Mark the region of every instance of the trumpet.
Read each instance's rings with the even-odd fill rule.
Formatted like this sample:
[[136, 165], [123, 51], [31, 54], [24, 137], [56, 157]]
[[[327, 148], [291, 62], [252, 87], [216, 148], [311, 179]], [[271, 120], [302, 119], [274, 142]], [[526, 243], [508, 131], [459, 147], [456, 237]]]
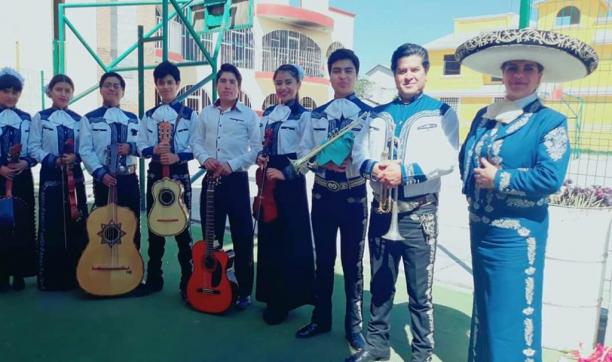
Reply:
[[291, 160], [290, 163], [297, 173], [304, 174], [308, 171], [309, 168], [315, 168], [318, 166], [316, 162], [311, 162], [310, 160], [317, 155], [327, 147], [340, 138], [354, 127], [358, 125], [362, 122], [366, 120], [369, 115], [369, 112], [364, 112], [363, 114], [351, 122], [346, 126], [339, 131], [334, 135], [321, 144], [315, 147], [309, 152], [303, 156], [295, 160]]
[[[383, 184], [380, 193], [379, 206], [377, 210], [378, 213], [387, 213], [391, 212], [391, 223], [387, 233], [382, 236], [383, 239], [397, 241], [406, 239], [399, 234], [398, 216], [399, 212], [398, 207], [398, 186], [392, 187]], [[399, 155], [398, 151], [399, 145], [399, 141], [395, 136], [395, 122], [391, 119], [387, 118], [383, 118], [386, 124], [385, 135], [385, 147], [381, 154], [381, 161], [394, 161], [399, 159]]]
[[[381, 162], [394, 160], [398, 159], [397, 148], [399, 144], [399, 140], [395, 136], [395, 130], [396, 126], [394, 121], [392, 119], [385, 117], [381, 117], [385, 122], [385, 141], [383, 151], [382, 151], [380, 160]], [[390, 188], [389, 186], [382, 184], [379, 201], [379, 206], [377, 210], [378, 213], [390, 213], [392, 210], [392, 192], [394, 188]]]

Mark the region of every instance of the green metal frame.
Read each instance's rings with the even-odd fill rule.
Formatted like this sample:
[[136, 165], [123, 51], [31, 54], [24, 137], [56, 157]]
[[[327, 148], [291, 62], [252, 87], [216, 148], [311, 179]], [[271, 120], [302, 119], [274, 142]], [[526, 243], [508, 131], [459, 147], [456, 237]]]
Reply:
[[[112, 71], [120, 72], [131, 71], [136, 71], [138, 67], [119, 67], [120, 63], [135, 50], [138, 48], [138, 41], [129, 47], [109, 64], [104, 63], [70, 20], [66, 13], [68, 9], [89, 8], [116, 7], [151, 5], [162, 5], [162, 21], [142, 36], [144, 40], [162, 41], [162, 60], [168, 60], [168, 22], [177, 16], [179, 17], [199, 47], [207, 61], [203, 62], [186, 62], [178, 63], [178, 67], [205, 65], [210, 65], [214, 76], [216, 76], [218, 54], [223, 40], [224, 31], [217, 39], [217, 43], [214, 54], [210, 54], [202, 43], [198, 34], [194, 29], [191, 21], [182, 12], [190, 9], [189, 6], [194, 4], [197, 0], [157, 0], [155, 1], [126, 1], [102, 3], [80, 3], [58, 4], [58, 38], [54, 40], [53, 49], [53, 66], [54, 74], [65, 73], [65, 44], [67, 32], [66, 28], [71, 31], [93, 59], [105, 72]], [[98, 89], [96, 83], [83, 92], [75, 96], [71, 103], [76, 102]], [[224, 30], [229, 30], [229, 11], [221, 27]], [[181, 100], [197, 90], [191, 89], [181, 95]], [[161, 38], [152, 36], [161, 29]], [[231, 6], [231, 0], [226, 0], [226, 7]], [[145, 69], [151, 69], [155, 66], [145, 66]], [[174, 11], [169, 12], [171, 3]], [[216, 96], [213, 89], [213, 100]]]
[[[58, 4], [58, 34], [53, 44], [53, 74], [65, 73], [65, 43], [68, 28], [102, 70], [106, 72], [112, 71], [119, 72], [138, 71], [139, 118], [144, 116], [144, 70], [154, 69], [155, 65], [146, 65], [144, 61], [144, 43], [158, 41], [162, 41], [162, 60], [168, 60], [168, 22], [178, 16], [192, 38], [207, 61], [192, 61], [176, 63], [178, 67], [209, 65], [212, 73], [190, 88], [184, 93], [177, 97], [177, 101], [181, 101], [217, 77], [218, 59], [225, 32], [231, 29], [240, 29], [252, 26], [253, 12], [253, 0], [249, 0], [249, 22], [231, 28], [230, 8], [233, 1], [229, 0], [214, 1], [218, 4], [224, 4], [224, 10], [221, 25], [213, 30], [219, 31], [213, 53], [209, 53], [201, 39], [201, 34], [210, 31], [205, 25], [203, 31], [198, 32], [193, 27], [191, 6], [199, 4], [206, 5], [210, 0], [144, 0], [138, 1], [99, 2]], [[105, 64], [67, 16], [67, 9], [115, 7], [140, 6], [145, 5], [161, 5], [162, 11], [161, 21], [145, 33], [143, 26], [138, 26], [138, 40], [117, 57], [110, 64]], [[139, 164], [140, 178], [141, 210], [145, 210], [144, 167], [144, 160], [141, 159]], [[121, 62], [136, 49], [138, 53], [138, 67], [120, 67]], [[98, 89], [98, 84], [94, 84], [73, 98], [71, 103], [76, 102]], [[44, 92], [44, 73], [41, 71], [41, 85], [43, 90], [42, 101], [43, 108], [45, 107]], [[192, 183], [205, 173], [201, 171], [192, 177]], [[212, 99], [216, 101], [217, 95], [215, 87], [212, 87]], [[161, 36], [153, 35], [161, 29]]]

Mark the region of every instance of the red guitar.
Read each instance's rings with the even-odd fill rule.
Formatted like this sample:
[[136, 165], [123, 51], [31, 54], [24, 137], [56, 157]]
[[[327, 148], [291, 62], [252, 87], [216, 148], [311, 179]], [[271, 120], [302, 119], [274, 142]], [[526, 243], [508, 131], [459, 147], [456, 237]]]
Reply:
[[[71, 164], [69, 165], [62, 165], [62, 168], [66, 176], [67, 187], [68, 193], [68, 198], [70, 210], [70, 215], [72, 220], [75, 221], [79, 220], [82, 217], [78, 208], [76, 188], [73, 172], [73, 165]], [[64, 145], [63, 154], [74, 154], [74, 139], [68, 139]]]
[[233, 251], [214, 250], [215, 229], [214, 224], [214, 193], [218, 180], [207, 174], [206, 203], [206, 214], [204, 235], [205, 239], [195, 243], [192, 249], [192, 254], [194, 265], [194, 270], [187, 286], [187, 300], [194, 309], [207, 313], [220, 314], [225, 312], [232, 306], [236, 299], [238, 286], [233, 271]]

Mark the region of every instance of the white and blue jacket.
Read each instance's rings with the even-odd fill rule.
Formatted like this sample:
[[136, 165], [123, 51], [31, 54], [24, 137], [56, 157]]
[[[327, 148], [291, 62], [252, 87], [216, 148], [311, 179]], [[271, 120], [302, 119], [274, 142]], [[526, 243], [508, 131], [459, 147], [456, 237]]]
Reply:
[[[173, 141], [171, 145], [171, 152], [178, 155], [179, 159], [179, 163], [185, 163], [194, 158], [190, 145], [193, 123], [194, 125], [198, 114], [188, 107], [176, 101], [169, 104], [162, 104], [155, 107], [146, 112], [139, 126], [137, 146], [139, 154], [143, 157], [148, 158], [152, 157], [153, 160], [159, 160], [159, 156], [153, 154], [154, 147], [159, 143], [158, 126], [159, 122], [168, 121], [173, 127]], [[179, 124], [177, 129], [176, 124], [180, 110], [181, 112]]]
[[448, 104], [421, 93], [410, 103], [404, 103], [398, 98], [389, 103], [375, 108], [367, 121], [368, 125], [357, 137], [353, 153], [353, 164], [359, 168], [361, 174], [370, 180], [375, 195], [380, 194], [381, 184], [372, 178], [372, 171], [386, 147], [386, 137], [387, 121], [395, 124], [395, 137], [399, 138], [399, 146], [398, 153], [402, 171], [402, 184], [399, 195], [400, 199], [440, 192], [440, 177], [452, 172], [457, 163], [456, 159], [459, 145], [458, 134], [458, 119], [456, 113]]
[[20, 159], [28, 162], [30, 168], [36, 164], [36, 161], [32, 158], [28, 156], [28, 144], [31, 122], [31, 118], [29, 114], [16, 108], [8, 108], [0, 107], [0, 165], [5, 165], [8, 161], [8, 152], [10, 147], [16, 144], [21, 144], [22, 147], [20, 155]]
[[[315, 147], [321, 144], [340, 130], [359, 117], [365, 112], [371, 111], [371, 107], [360, 100], [354, 93], [344, 98], [335, 99], [317, 108], [310, 113], [307, 119], [307, 123], [301, 143], [302, 147], [300, 157], [306, 154]], [[359, 166], [353, 164], [347, 168], [346, 174], [346, 178], [360, 177]], [[317, 175], [327, 179], [327, 170], [320, 166], [316, 171]], [[351, 131], [356, 135], [361, 131], [361, 127], [355, 127]]]
[[33, 117], [30, 130], [30, 134], [28, 150], [29, 156], [44, 165], [50, 167], [55, 167], [58, 158], [60, 154], [64, 153], [65, 142], [69, 139], [74, 139], [74, 151], [77, 156], [76, 163], [81, 162], [78, 153], [80, 122], [81, 116], [78, 114], [68, 109], [49, 108], [38, 113]]
[[135, 114], [124, 111], [117, 107], [101, 107], [86, 114], [81, 120], [79, 153], [86, 168], [91, 175], [98, 181], [102, 181], [105, 174], [109, 172], [107, 165], [108, 147], [112, 144], [116, 144], [127, 143], [130, 148], [129, 156], [120, 158], [120, 166], [128, 167], [136, 165], [138, 160], [137, 143], [139, 122], [138, 118]]
[[[284, 155], [295, 154], [297, 157], [301, 151], [301, 140], [306, 130], [308, 117], [310, 113], [296, 101], [293, 101], [288, 104], [280, 104], [267, 108], [263, 114], [260, 127], [261, 131], [261, 139], [265, 141], [265, 135], [266, 129], [270, 129], [274, 134], [271, 144], [265, 146], [263, 150], [266, 156], [273, 155]], [[292, 179], [298, 176], [293, 167], [290, 165], [281, 170], [287, 179]]]

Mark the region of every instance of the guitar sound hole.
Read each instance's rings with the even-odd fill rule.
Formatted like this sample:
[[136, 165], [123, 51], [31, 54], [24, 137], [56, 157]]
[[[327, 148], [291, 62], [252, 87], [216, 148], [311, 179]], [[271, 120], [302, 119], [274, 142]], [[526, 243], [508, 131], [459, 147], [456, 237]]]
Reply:
[[174, 203], [175, 199], [175, 196], [173, 192], [169, 189], [162, 189], [160, 192], [160, 203], [164, 206], [168, 206]]
[[106, 243], [111, 245], [116, 244], [118, 240], [120, 237], [120, 232], [116, 226], [107, 226], [104, 231], [104, 238]]

